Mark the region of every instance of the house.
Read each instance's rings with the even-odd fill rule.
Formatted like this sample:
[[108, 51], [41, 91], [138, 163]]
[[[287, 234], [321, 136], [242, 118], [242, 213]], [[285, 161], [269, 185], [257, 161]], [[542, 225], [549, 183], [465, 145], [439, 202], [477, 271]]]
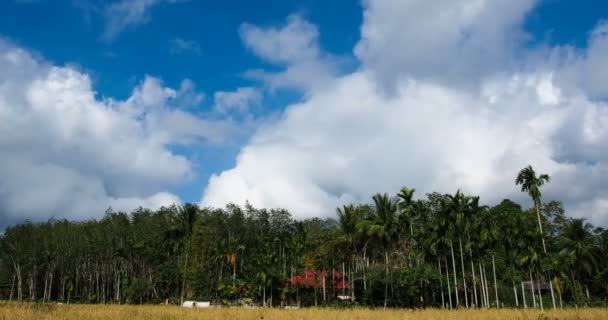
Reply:
[[314, 271], [306, 271], [301, 274], [293, 276], [287, 280], [286, 285], [298, 285], [303, 286], [309, 288], [315, 287], [320, 288], [324, 287], [328, 289], [332, 288], [339, 289], [351, 289], [351, 284], [347, 281], [346, 277], [342, 275], [342, 273], [334, 271], [333, 274], [326, 271], [312, 272]]

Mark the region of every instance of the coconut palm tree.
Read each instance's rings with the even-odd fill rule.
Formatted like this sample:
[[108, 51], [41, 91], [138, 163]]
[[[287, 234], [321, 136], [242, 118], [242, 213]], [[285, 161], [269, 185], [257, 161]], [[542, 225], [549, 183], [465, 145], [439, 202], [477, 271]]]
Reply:
[[560, 233], [559, 240], [561, 248], [560, 254], [568, 263], [571, 279], [573, 283], [580, 282], [582, 277], [586, 277], [586, 279], [590, 279], [595, 270], [598, 268], [598, 251], [595, 245], [595, 239], [592, 233], [592, 225], [588, 223], [583, 219], [571, 219], [566, 222]]
[[388, 296], [389, 250], [390, 245], [392, 244], [398, 233], [398, 228], [399, 224], [398, 217], [399, 206], [397, 200], [385, 194], [377, 194], [373, 196], [374, 206], [372, 211], [357, 224], [358, 229], [366, 233], [367, 235], [376, 239], [384, 250], [385, 262], [385, 270], [387, 278], [385, 281], [385, 291], [384, 308], [387, 308]]
[[[541, 198], [542, 194], [541, 195], [540, 187], [549, 182], [551, 177], [547, 174], [541, 174], [537, 176], [534, 170], [530, 164], [528, 167], [522, 169], [518, 174], [515, 181], [516, 185], [521, 185], [522, 192], [527, 192], [533, 201], [534, 207], [537, 213], [538, 220], [538, 224], [540, 233], [544, 235], [542, 225], [540, 213]], [[544, 236], [542, 238], [543, 248], [546, 254], [546, 248]]]
[[[535, 209], [537, 213], [538, 223], [544, 253], [547, 254], [546, 246], [545, 242], [540, 213], [541, 198], [542, 194], [541, 195], [540, 187], [549, 182], [551, 177], [547, 174], [543, 174], [537, 175], [531, 165], [526, 166], [528, 167], [522, 169], [518, 174], [515, 181], [516, 185], [521, 185], [522, 192], [527, 192], [533, 201]], [[551, 294], [553, 306], [554, 309], [556, 309], [555, 297], [552, 282], [553, 281], [549, 280]]]

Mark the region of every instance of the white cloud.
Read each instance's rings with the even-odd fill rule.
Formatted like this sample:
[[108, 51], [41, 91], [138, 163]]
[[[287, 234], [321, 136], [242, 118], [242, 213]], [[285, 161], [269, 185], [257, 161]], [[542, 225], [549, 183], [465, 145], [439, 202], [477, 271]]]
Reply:
[[165, 87], [159, 79], [147, 76], [133, 91], [130, 97], [124, 101], [109, 99], [100, 100], [96, 98], [88, 75], [71, 67], [54, 66], [34, 57], [27, 51], [0, 40], [0, 155], [0, 220], [3, 224], [27, 218], [37, 220], [53, 216], [75, 218], [98, 216], [109, 206], [119, 209], [130, 209], [140, 205], [154, 207], [179, 201], [178, 197], [166, 192], [166, 188], [188, 179], [193, 175], [191, 161], [169, 150], [169, 145], [190, 143], [194, 141], [222, 141], [236, 129], [230, 121], [206, 120], [183, 109], [202, 100], [202, 95], [196, 92], [193, 83], [186, 79], [177, 90]]
[[356, 55], [370, 72], [389, 90], [400, 80], [411, 78], [448, 82], [453, 85], [473, 82], [489, 72], [500, 71], [510, 64], [514, 64], [514, 52], [521, 47], [522, 40], [525, 36], [520, 27], [528, 11], [533, 8], [537, 0], [470, 0], [456, 1], [450, 0], [428, 1], [411, 0], [399, 1], [370, 1], [365, 1], [364, 23], [361, 28], [361, 39], [355, 49]]
[[[453, 192], [459, 187], [468, 193], [481, 195], [485, 203], [493, 204], [506, 197], [529, 204], [527, 197], [513, 183], [518, 170], [529, 164], [554, 178], [544, 189], [545, 199], [563, 200], [571, 214], [588, 217], [593, 223], [608, 225], [608, 183], [608, 104], [593, 98], [594, 88], [581, 80], [578, 70], [591, 63], [601, 70], [606, 64], [591, 58], [598, 49], [596, 28], [588, 50], [573, 53], [567, 61], [552, 62], [555, 50], [515, 50], [523, 43], [520, 25], [535, 1], [444, 1], [442, 5], [412, 1], [366, 1], [362, 38], [355, 50], [362, 63], [360, 70], [312, 88], [304, 102], [289, 106], [280, 118], [259, 128], [249, 144], [242, 149], [233, 168], [212, 176], [201, 200], [203, 204], [220, 206], [228, 202], [244, 203], [247, 199], [256, 206], [289, 208], [298, 217], [333, 216], [335, 207], [348, 202], [367, 202], [375, 192], [395, 192], [404, 184], [416, 188], [421, 196], [430, 191]], [[299, 38], [290, 48], [317, 48], [318, 35], [310, 36], [313, 26], [287, 36], [273, 28], [258, 43], [257, 53], [269, 61], [285, 64], [287, 69], [299, 63], [297, 56], [323, 55], [314, 50], [302, 53], [282, 52], [274, 44], [291, 43], [286, 37]]]
[[195, 55], [200, 56], [202, 52], [199, 43], [193, 40], [188, 40], [181, 38], [177, 37], [170, 40], [169, 45], [170, 43], [170, 53], [172, 54], [191, 53]]
[[233, 91], [219, 91], [214, 94], [214, 110], [224, 114], [233, 111], [242, 114], [246, 113], [252, 105], [259, 105], [262, 100], [262, 94], [258, 89], [251, 87], [241, 87]]
[[322, 52], [318, 44], [319, 33], [316, 27], [297, 15], [290, 15], [287, 19], [287, 23], [278, 28], [272, 27], [264, 28], [246, 23], [242, 24], [239, 31], [244, 44], [255, 54], [268, 62], [284, 67], [285, 71], [275, 72], [270, 72], [258, 69], [249, 70], [244, 73], [247, 77], [265, 82], [270, 89], [287, 88], [298, 89], [306, 91], [322, 87], [333, 80], [336, 73], [336, 67], [337, 59]]
[[106, 22], [106, 27], [101, 39], [108, 41], [112, 41], [122, 32], [126, 29], [131, 28], [148, 23], [150, 20], [150, 15], [149, 13], [152, 8], [164, 2], [170, 4], [180, 2], [184, 2], [179, 0], [119, 0], [119, 1], [111, 3], [104, 8], [103, 12]]

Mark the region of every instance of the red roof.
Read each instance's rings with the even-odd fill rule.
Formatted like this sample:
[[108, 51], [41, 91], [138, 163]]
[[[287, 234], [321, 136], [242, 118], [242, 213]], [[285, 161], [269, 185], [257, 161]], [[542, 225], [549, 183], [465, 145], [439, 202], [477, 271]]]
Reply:
[[329, 272], [323, 271], [316, 272], [316, 277], [315, 272], [311, 271], [306, 271], [301, 274], [294, 276], [288, 279], [287, 284], [290, 285], [301, 285], [308, 288], [313, 287], [321, 288], [325, 284], [326, 288], [346, 289], [350, 288], [350, 284], [343, 275], [339, 272], [333, 271], [333, 278]]

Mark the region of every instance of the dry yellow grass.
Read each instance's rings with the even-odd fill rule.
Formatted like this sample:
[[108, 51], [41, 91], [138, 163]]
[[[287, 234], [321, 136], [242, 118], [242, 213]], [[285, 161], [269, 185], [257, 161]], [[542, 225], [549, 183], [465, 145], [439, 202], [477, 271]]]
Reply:
[[157, 319], [162, 320], [217, 319], [254, 320], [277, 320], [287, 319], [302, 320], [363, 319], [386, 320], [437, 320], [441, 319], [452, 320], [463, 320], [488, 319], [492, 320], [513, 319], [528, 319], [532, 320], [553, 319], [589, 319], [593, 320], [608, 319], [608, 309], [595, 308], [581, 309], [568, 309], [555, 311], [521, 310], [510, 309], [494, 310], [465, 310], [451, 311], [434, 309], [417, 311], [405, 310], [386, 310], [311, 308], [294, 310], [237, 308], [188, 309], [177, 306], [84, 305], [29, 304], [8, 303], [0, 302], [0, 320], [65, 320], [69, 319], [82, 320], [115, 319], [130, 320]]

